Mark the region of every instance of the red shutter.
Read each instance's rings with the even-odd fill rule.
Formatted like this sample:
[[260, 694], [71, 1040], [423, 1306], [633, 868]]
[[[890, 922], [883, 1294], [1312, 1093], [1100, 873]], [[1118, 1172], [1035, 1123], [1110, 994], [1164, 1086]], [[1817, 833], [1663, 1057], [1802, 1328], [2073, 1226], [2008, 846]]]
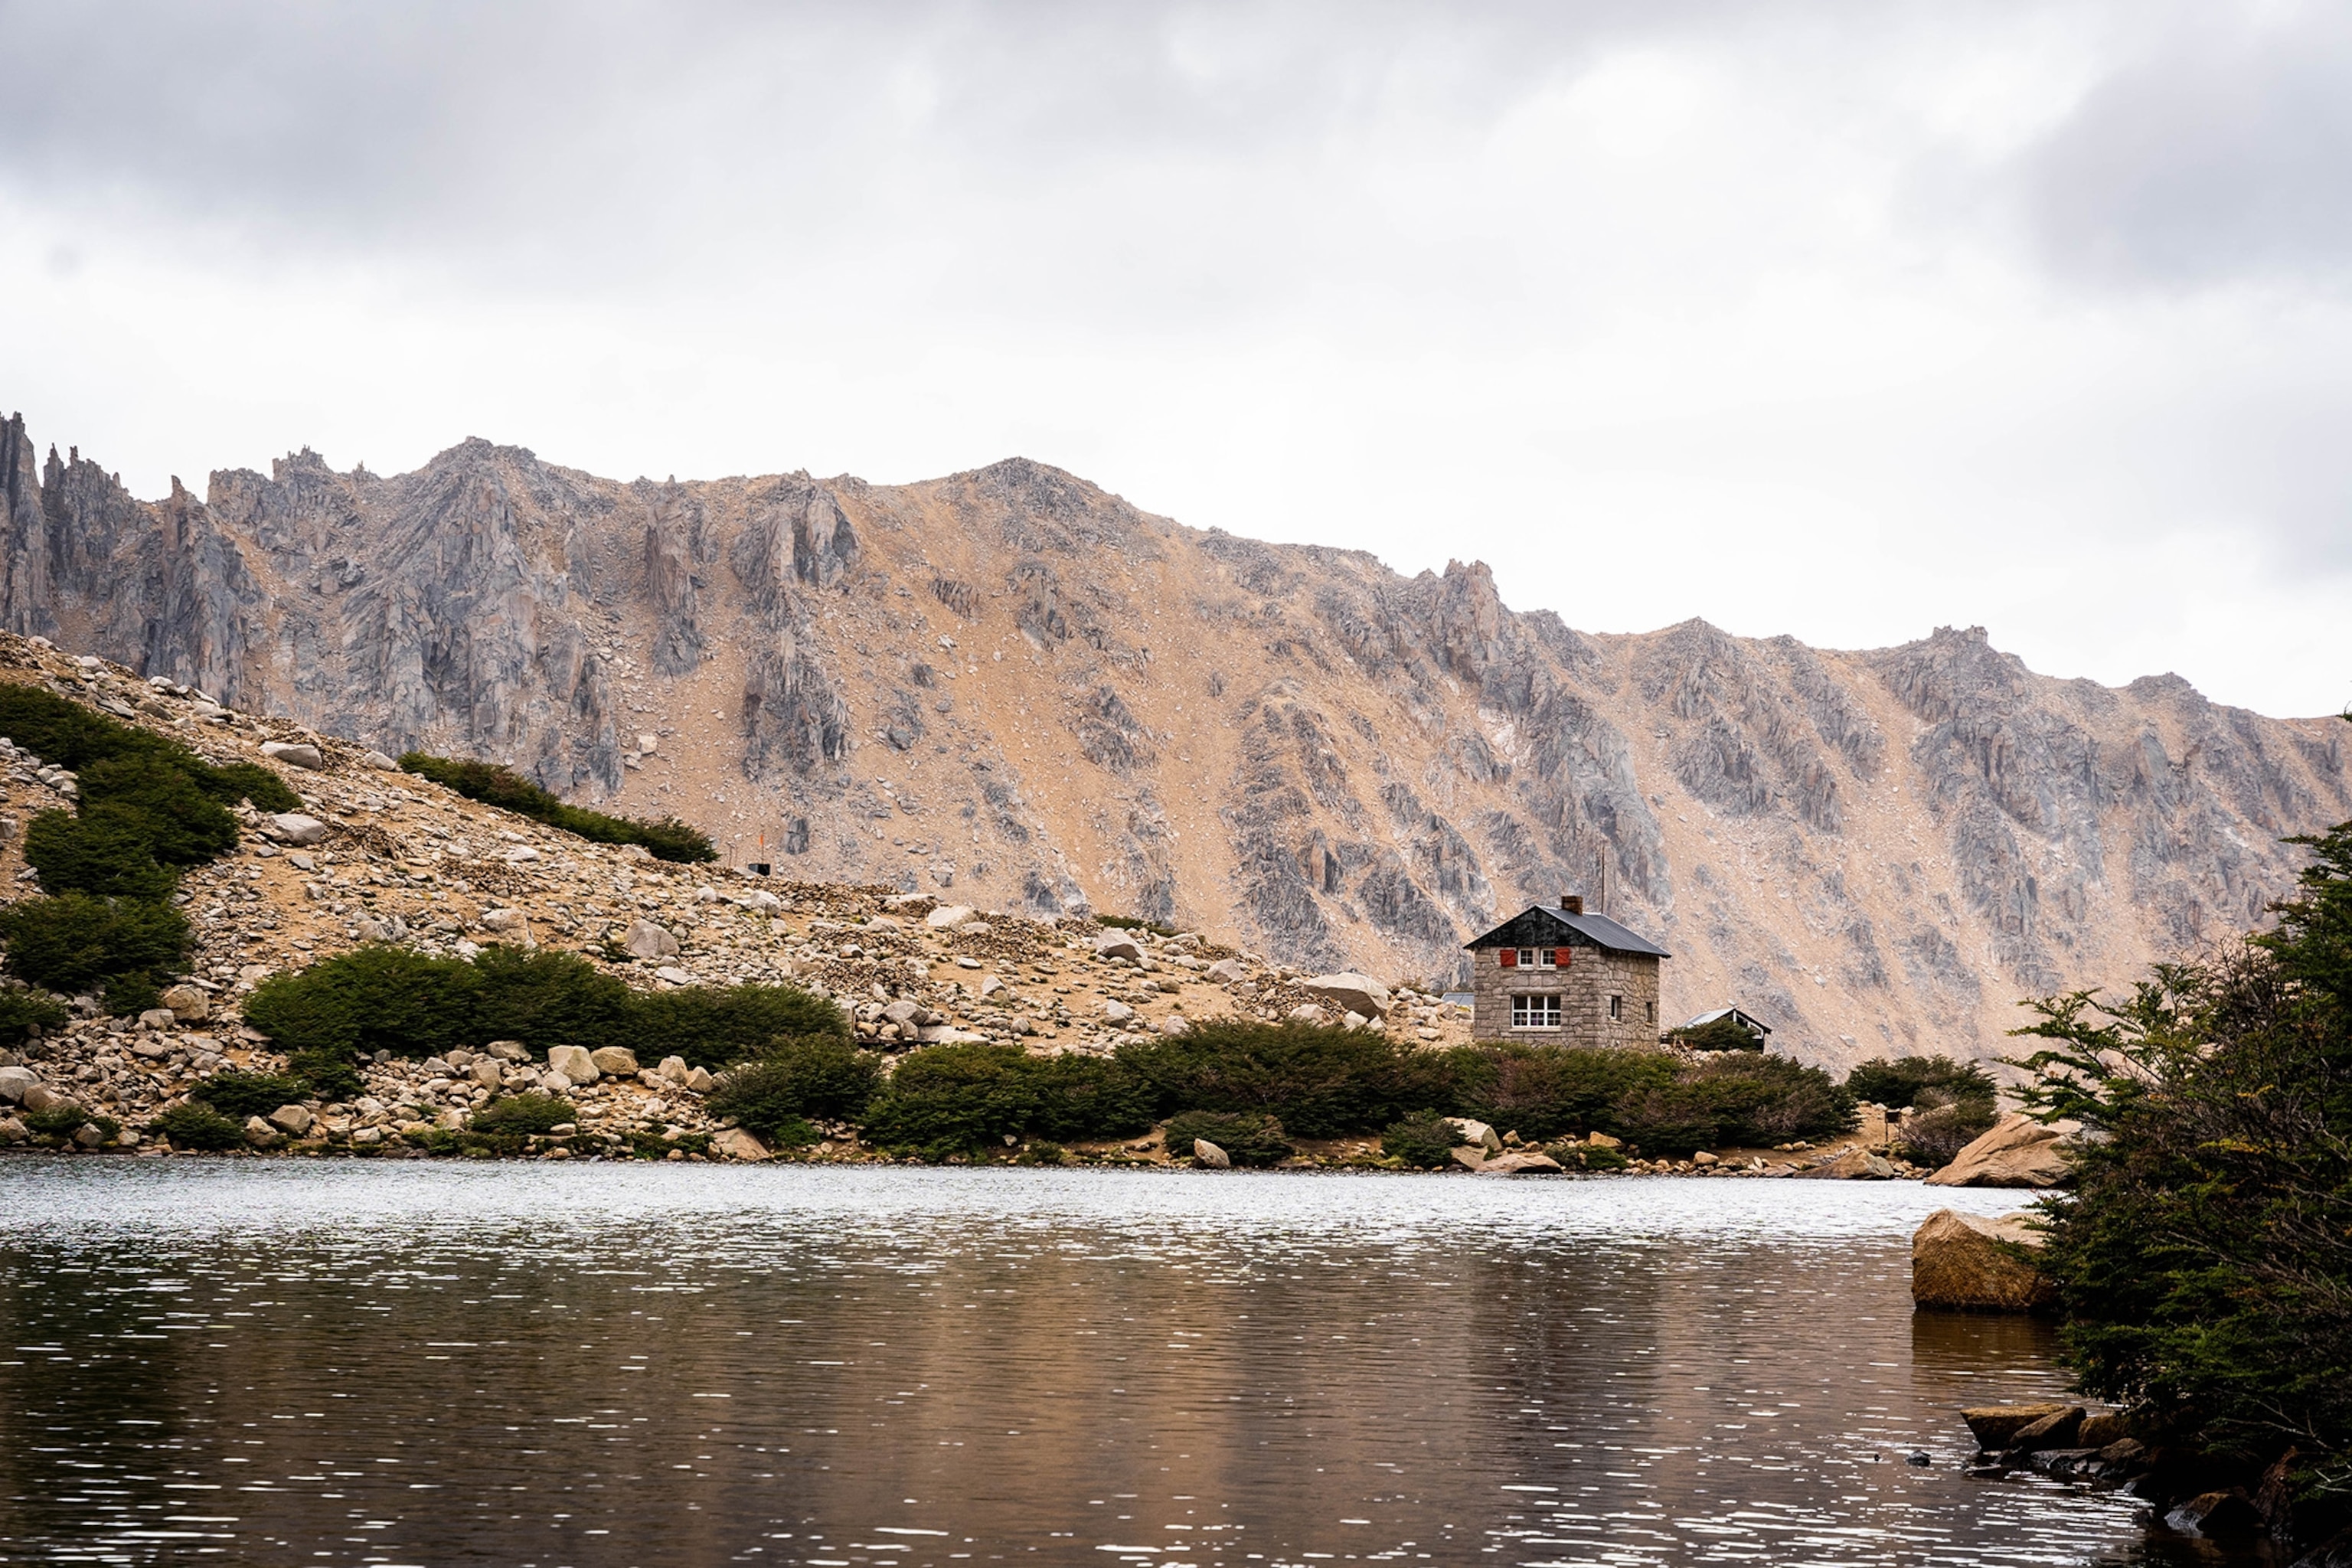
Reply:
[[1566, 947], [1559, 947], [1555, 950], [1554, 955], [1556, 966], [1562, 969], [1570, 968], [1572, 949]]
[[1515, 968], [1517, 963], [1517, 949], [1507, 947], [1501, 950], [1499, 953], [1499, 965], [1504, 968]]

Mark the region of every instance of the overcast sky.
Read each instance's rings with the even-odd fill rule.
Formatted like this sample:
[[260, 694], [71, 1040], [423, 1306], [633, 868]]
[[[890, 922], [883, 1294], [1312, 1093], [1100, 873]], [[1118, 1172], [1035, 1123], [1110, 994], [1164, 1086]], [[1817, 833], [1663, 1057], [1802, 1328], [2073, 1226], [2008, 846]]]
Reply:
[[1868, 647], [1976, 623], [2041, 671], [2116, 682], [2172, 669], [2217, 698], [2281, 715], [2336, 711], [2352, 689], [2352, 7], [2298, 4], [1995, 3], [1378, 5], [61, 5], [0, 2], [0, 405], [119, 471], [141, 495], [302, 447], [391, 473], [476, 434], [613, 477], [808, 470], [912, 480], [1021, 454], [1065, 468], [1190, 525], [1370, 549], [1404, 573], [1483, 557], [1511, 602], [1597, 631], [1644, 630], [1698, 615], [1737, 632]]

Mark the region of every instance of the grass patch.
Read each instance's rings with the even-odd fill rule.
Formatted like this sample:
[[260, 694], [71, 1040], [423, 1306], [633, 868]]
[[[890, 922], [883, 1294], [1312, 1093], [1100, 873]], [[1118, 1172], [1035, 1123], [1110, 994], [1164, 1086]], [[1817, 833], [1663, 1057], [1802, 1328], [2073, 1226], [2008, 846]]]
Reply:
[[479, 802], [510, 811], [597, 843], [641, 845], [657, 858], [683, 864], [716, 860], [716, 850], [708, 836], [674, 817], [651, 822], [618, 817], [572, 805], [508, 768], [478, 761], [438, 757], [412, 751], [400, 758], [400, 767]]

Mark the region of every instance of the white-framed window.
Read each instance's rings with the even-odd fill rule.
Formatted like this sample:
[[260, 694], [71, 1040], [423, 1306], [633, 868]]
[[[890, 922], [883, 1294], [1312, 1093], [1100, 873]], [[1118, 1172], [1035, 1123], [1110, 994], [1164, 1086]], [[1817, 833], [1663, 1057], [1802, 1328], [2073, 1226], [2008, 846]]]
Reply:
[[1517, 967], [1524, 969], [1552, 969], [1556, 967], [1557, 950], [1550, 947], [1538, 948], [1521, 948], [1517, 950]]
[[1622, 995], [1612, 994], [1608, 1000], [1608, 1016], [1612, 1021], [1621, 1021], [1622, 1016]]
[[1511, 999], [1511, 1024], [1513, 1028], [1559, 1028], [1561, 1024], [1560, 998], [1557, 994], [1512, 994]]

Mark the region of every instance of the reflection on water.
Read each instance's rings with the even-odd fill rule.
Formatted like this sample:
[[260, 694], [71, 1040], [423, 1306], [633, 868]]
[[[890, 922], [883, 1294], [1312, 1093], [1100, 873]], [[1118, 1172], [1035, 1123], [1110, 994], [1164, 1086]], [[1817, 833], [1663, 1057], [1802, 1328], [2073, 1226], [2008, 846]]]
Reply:
[[1, 1163], [0, 1535], [7, 1562], [609, 1564], [1059, 1563], [2055, 1563], [2126, 1560], [2137, 1547], [2130, 1505], [2042, 1483], [1970, 1481], [1958, 1405], [2055, 1393], [2046, 1328], [2024, 1320], [1912, 1315], [1907, 1235], [1934, 1206], [2009, 1207], [2011, 1196], [1875, 1184], [1024, 1172], [254, 1163], [179, 1161]]

